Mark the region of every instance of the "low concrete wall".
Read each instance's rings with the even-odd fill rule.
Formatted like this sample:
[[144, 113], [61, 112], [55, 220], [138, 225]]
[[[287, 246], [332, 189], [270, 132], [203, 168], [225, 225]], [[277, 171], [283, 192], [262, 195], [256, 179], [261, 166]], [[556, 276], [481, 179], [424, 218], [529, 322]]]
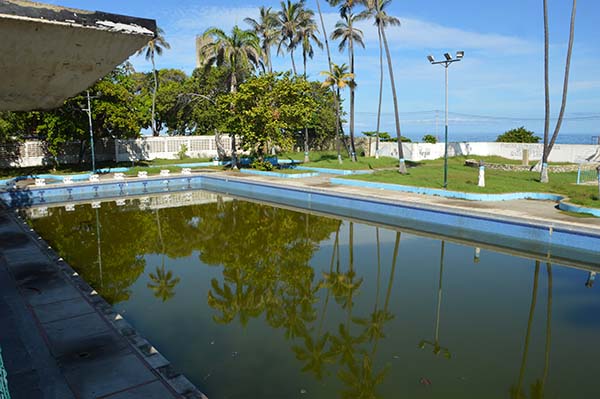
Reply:
[[[522, 159], [524, 150], [528, 150], [530, 162], [541, 159], [543, 144], [482, 142], [463, 142], [461, 143], [449, 143], [448, 156], [462, 155], [467, 156], [497, 156], [517, 160]], [[556, 144], [551, 152], [549, 162], [563, 162], [576, 163], [588, 161], [600, 162], [600, 145], [560, 144]], [[404, 159], [412, 161], [418, 161], [436, 159], [444, 156], [444, 143], [431, 144], [427, 143], [403, 143]], [[389, 142], [380, 143], [380, 155], [398, 157], [397, 144]], [[371, 143], [372, 153], [375, 154], [375, 143]]]

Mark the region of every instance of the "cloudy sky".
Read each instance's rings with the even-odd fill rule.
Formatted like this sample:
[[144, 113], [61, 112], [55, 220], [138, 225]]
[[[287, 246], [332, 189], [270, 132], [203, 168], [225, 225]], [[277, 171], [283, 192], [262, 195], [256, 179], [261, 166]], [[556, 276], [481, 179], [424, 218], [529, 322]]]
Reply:
[[[389, 13], [398, 17], [403, 25], [389, 29], [388, 36], [392, 53], [404, 134], [417, 139], [428, 133], [438, 133], [442, 132], [444, 101], [444, 76], [442, 66], [431, 66], [425, 58], [428, 53], [440, 58], [444, 52], [466, 51], [464, 60], [450, 67], [450, 91], [451, 131], [460, 139], [477, 135], [495, 135], [509, 128], [524, 125], [541, 135], [543, 122], [543, 33], [542, 0], [522, 0], [485, 1], [465, 0], [397, 0], [392, 3]], [[227, 31], [237, 24], [245, 28], [244, 18], [258, 16], [258, 7], [262, 5], [280, 9], [279, 1], [236, 0], [129, 1], [61, 0], [49, 2], [72, 7], [91, 9], [156, 19], [172, 48], [156, 61], [159, 68], [178, 68], [190, 73], [195, 67], [195, 36], [213, 25]], [[600, 1], [580, 1], [578, 7], [567, 114], [563, 129], [565, 134], [579, 134], [587, 143], [592, 135], [600, 135], [600, 29], [596, 20], [600, 12]], [[366, 48], [356, 52], [357, 112], [356, 131], [375, 130], [379, 68], [377, 33], [369, 21], [358, 25], [364, 34]], [[552, 110], [555, 117], [559, 110], [571, 5], [571, 0], [549, 0], [550, 13]], [[383, 128], [394, 132], [392, 94], [388, 87], [384, 94]], [[308, 68], [309, 78], [321, 79], [320, 72], [327, 69], [325, 52], [318, 51]], [[339, 16], [336, 10], [321, 0], [327, 32], [331, 32]], [[290, 56], [280, 56], [273, 62], [277, 70], [291, 70]], [[337, 45], [332, 43], [334, 63], [348, 63], [348, 55], [337, 52]], [[136, 70], [150, 70], [150, 65], [141, 57], [131, 57]], [[307, 0], [307, 5], [316, 11], [316, 0]], [[302, 60], [299, 54], [296, 59], [299, 66]]]

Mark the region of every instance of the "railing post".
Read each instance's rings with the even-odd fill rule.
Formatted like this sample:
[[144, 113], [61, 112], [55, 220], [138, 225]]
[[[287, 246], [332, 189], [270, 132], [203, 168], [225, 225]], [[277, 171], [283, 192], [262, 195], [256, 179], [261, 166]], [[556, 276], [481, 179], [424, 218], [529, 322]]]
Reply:
[[0, 399], [10, 399], [10, 395], [8, 387], [7, 377], [7, 373], [4, 367], [2, 356], [2, 350], [0, 346]]

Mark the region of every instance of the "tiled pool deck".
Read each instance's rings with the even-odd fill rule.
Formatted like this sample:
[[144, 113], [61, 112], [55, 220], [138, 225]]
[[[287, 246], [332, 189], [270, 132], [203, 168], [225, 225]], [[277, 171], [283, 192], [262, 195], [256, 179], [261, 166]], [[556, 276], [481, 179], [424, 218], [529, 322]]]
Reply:
[[7, 373], [10, 392], [13, 399], [26, 398], [203, 398], [201, 394], [183, 375], [175, 373], [167, 360], [145, 340], [66, 264], [21, 220], [12, 212], [0, 209], [0, 343]]
[[[10, 210], [0, 210], [0, 326], [0, 343], [9, 376], [9, 385], [14, 398], [100, 398], [138, 398], [203, 397], [183, 376], [176, 373], [168, 362], [101, 298], [32, 231]], [[73, 192], [91, 192], [87, 201], [106, 196], [132, 195], [126, 191], [144, 190], [153, 185], [163, 190], [206, 189], [323, 212], [336, 212], [334, 208], [346, 209], [337, 216], [365, 218], [372, 217], [374, 222], [385, 223], [394, 218], [412, 217], [427, 224], [426, 217], [439, 218], [451, 232], [456, 228], [458, 239], [471, 240], [471, 235], [461, 232], [468, 217], [473, 231], [482, 230], [480, 234], [494, 233], [484, 229], [502, 229], [503, 223], [515, 232], [531, 237], [539, 254], [552, 244], [550, 238], [572, 248], [563, 253], [566, 257], [590, 250], [584, 260], [592, 259], [592, 267], [599, 267], [596, 244], [600, 242], [600, 218], [578, 218], [556, 211], [554, 202], [525, 200], [490, 202], [474, 202], [371, 188], [346, 186], [331, 184], [329, 177], [322, 176], [292, 179], [224, 172], [206, 174], [196, 174], [192, 177], [172, 176], [170, 185], [164, 177], [127, 180], [128, 188], [114, 184], [102, 185], [93, 190], [86, 184], [73, 186]], [[352, 209], [358, 202], [372, 205], [374, 209]], [[45, 195], [51, 199], [52, 194], [47, 186]], [[432, 224], [429, 229], [435, 232], [436, 225]], [[77, 200], [64, 198], [63, 203]], [[387, 213], [398, 208], [398, 214]], [[34, 188], [28, 195], [37, 195]]]

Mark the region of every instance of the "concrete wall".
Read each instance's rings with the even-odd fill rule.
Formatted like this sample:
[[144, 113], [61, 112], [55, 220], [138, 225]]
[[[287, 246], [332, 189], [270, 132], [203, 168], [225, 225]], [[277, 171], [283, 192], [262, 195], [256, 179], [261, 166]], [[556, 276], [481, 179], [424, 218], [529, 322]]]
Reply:
[[[482, 142], [463, 142], [461, 143], [449, 143], [449, 156], [461, 155], [470, 156], [489, 156], [493, 155], [515, 160], [522, 159], [524, 149], [529, 150], [529, 160], [534, 161], [541, 159], [542, 153], [542, 144]], [[587, 161], [600, 161], [600, 145], [560, 144], [556, 144], [550, 155], [549, 162], [562, 162], [577, 163]], [[425, 143], [403, 143], [404, 159], [412, 161], [418, 161], [436, 159], [444, 156], [444, 143], [431, 144]], [[397, 143], [380, 143], [380, 155], [398, 157]], [[371, 153], [375, 154], [375, 143], [371, 143]]]
[[[132, 140], [100, 140], [95, 142], [95, 156], [97, 161], [107, 161], [128, 162], [141, 160], [164, 159], [177, 159], [182, 145], [188, 147], [187, 156], [195, 158], [216, 157], [217, 153], [214, 136], [190, 136], [188, 137], [148, 137]], [[0, 145], [0, 167], [29, 167], [53, 164], [54, 160], [46, 149], [43, 141], [35, 140], [28, 140], [20, 144], [12, 144]], [[62, 164], [72, 164], [77, 163], [79, 159], [80, 143], [74, 142], [65, 144], [57, 161]], [[221, 141], [227, 153], [231, 150], [231, 139], [225, 135], [221, 137]], [[88, 147], [83, 156], [83, 162], [89, 162], [91, 154]]]

